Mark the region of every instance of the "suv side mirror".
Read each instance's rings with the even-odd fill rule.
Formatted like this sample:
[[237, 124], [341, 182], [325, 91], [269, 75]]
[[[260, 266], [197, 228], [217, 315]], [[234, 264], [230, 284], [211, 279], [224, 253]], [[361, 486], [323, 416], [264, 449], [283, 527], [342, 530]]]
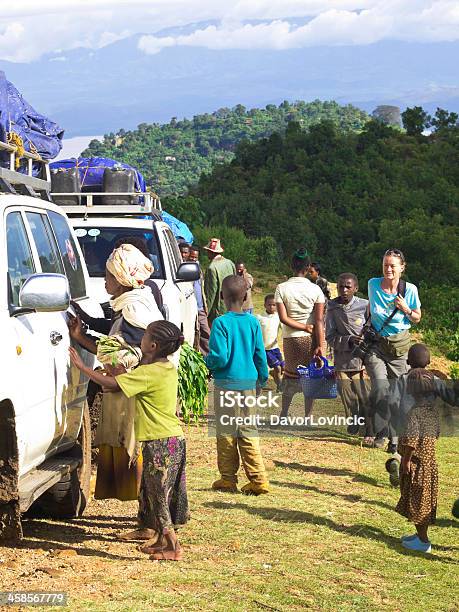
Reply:
[[66, 311], [69, 307], [70, 303], [70, 291], [68, 281], [66, 276], [60, 274], [46, 273], [38, 273], [30, 276], [24, 283], [19, 294], [19, 298], [20, 308], [16, 309], [12, 314], [20, 314], [19, 311], [50, 312]]
[[176, 276], [176, 282], [192, 282], [200, 279], [200, 267], [198, 263], [194, 262], [185, 262], [180, 265], [177, 271]]

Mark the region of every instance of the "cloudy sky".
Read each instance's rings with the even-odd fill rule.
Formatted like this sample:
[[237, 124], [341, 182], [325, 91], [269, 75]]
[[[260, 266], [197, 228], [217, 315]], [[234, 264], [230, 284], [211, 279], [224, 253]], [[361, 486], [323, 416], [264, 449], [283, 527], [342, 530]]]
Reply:
[[[78, 47], [99, 48], [117, 40], [136, 34], [142, 34], [138, 44], [140, 50], [148, 54], [158, 53], [162, 48], [178, 45], [200, 46], [215, 49], [284, 49], [323, 45], [361, 45], [389, 39], [422, 42], [451, 41], [459, 39], [459, 2], [455, 0], [247, 0], [234, 1], [224, 0], [39, 0], [15, 0], [14, 4], [4, 0], [0, 6], [0, 59], [18, 62], [30, 62], [49, 52], [61, 52]], [[157, 35], [162, 29], [195, 24], [183, 34]], [[215, 25], [198, 25], [211, 20]]]

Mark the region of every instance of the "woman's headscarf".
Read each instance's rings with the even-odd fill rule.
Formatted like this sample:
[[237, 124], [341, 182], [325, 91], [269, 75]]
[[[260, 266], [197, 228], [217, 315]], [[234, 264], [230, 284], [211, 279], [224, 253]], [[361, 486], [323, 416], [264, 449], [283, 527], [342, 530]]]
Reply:
[[141, 251], [131, 244], [122, 244], [121, 246], [113, 250], [106, 264], [107, 269], [123, 287], [127, 287], [138, 288], [144, 285], [145, 280], [149, 278], [154, 271], [154, 267], [150, 260], [141, 253]]

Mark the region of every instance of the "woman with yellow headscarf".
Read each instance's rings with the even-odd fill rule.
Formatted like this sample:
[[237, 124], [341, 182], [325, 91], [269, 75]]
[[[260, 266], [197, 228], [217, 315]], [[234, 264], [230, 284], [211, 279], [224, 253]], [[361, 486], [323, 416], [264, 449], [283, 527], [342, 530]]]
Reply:
[[[99, 447], [97, 476], [95, 494], [96, 499], [114, 498], [124, 501], [137, 499], [140, 487], [141, 471], [141, 460], [140, 445], [136, 443], [134, 431], [135, 398], [128, 399], [121, 393], [104, 393], [95, 441], [95, 445]], [[125, 344], [139, 348], [144, 331], [150, 322], [163, 319], [150, 288], [145, 286], [145, 281], [149, 279], [154, 270], [152, 263], [132, 244], [123, 244], [112, 252], [106, 264], [106, 289], [111, 297], [110, 303], [113, 313], [108, 336], [121, 337]], [[79, 316], [71, 317], [69, 324], [71, 338], [92, 353], [97, 354], [97, 339], [84, 331]], [[83, 319], [90, 324], [94, 320], [93, 331], [106, 331], [96, 325], [97, 320]], [[145, 539], [152, 537], [145, 529]], [[112, 371], [111, 366], [104, 366]]]

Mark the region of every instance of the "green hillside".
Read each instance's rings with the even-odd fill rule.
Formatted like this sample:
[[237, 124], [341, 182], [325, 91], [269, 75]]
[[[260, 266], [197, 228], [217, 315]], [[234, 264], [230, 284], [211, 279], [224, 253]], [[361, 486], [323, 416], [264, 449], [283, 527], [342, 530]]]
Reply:
[[417, 282], [441, 278], [459, 285], [459, 148], [459, 127], [437, 132], [429, 137], [409, 135], [371, 120], [361, 133], [343, 133], [327, 121], [305, 131], [296, 123], [291, 123], [284, 135], [276, 134], [254, 143], [241, 143], [231, 164], [217, 165], [211, 174], [203, 176], [188, 198], [164, 200], [169, 209], [187, 217], [188, 199], [198, 205], [208, 224], [236, 226], [253, 238], [272, 236], [278, 246], [279, 262], [290, 255], [300, 245], [307, 245], [312, 255], [323, 260], [329, 273], [333, 275], [350, 266], [366, 276], [374, 272], [375, 257], [388, 246], [396, 245], [406, 251], [410, 263], [408, 276]]
[[231, 161], [238, 144], [245, 139], [252, 141], [269, 136], [275, 132], [283, 132], [290, 121], [297, 121], [304, 129], [323, 120], [329, 120], [344, 132], [361, 130], [368, 120], [366, 113], [350, 105], [341, 106], [335, 102], [316, 101], [308, 103], [302, 101], [291, 104], [285, 101], [278, 106], [269, 105], [264, 109], [247, 109], [240, 104], [233, 108], [222, 108], [211, 114], [195, 115], [192, 120], [172, 118], [168, 124], [140, 124], [134, 132], [121, 130], [117, 133], [105, 135], [102, 143], [94, 139], [81, 155], [109, 157], [136, 166], [144, 175], [148, 184], [161, 195], [186, 193], [189, 186], [197, 182], [202, 172], [210, 173], [215, 164]]
[[340, 272], [352, 271], [358, 274], [364, 291], [368, 279], [381, 273], [380, 264], [383, 252], [389, 248], [401, 248], [407, 256], [407, 278], [421, 286], [421, 297], [426, 308], [425, 325], [438, 333], [435, 342], [443, 347], [454, 360], [459, 360], [459, 130], [455, 124], [440, 128], [429, 136], [421, 135], [423, 126], [409, 128], [412, 135], [371, 120], [360, 133], [340, 131], [330, 122], [319, 123], [306, 131], [297, 123], [290, 123], [284, 135], [276, 134], [254, 143], [241, 142], [231, 163], [216, 166], [211, 174], [202, 176], [198, 185], [184, 198], [165, 198], [163, 203], [168, 211], [178, 216], [191, 225], [197, 241], [201, 243], [212, 234], [222, 237], [230, 255], [243, 258], [252, 266], [286, 272], [293, 250], [305, 245], [314, 259], [322, 264], [324, 274], [333, 281]]

